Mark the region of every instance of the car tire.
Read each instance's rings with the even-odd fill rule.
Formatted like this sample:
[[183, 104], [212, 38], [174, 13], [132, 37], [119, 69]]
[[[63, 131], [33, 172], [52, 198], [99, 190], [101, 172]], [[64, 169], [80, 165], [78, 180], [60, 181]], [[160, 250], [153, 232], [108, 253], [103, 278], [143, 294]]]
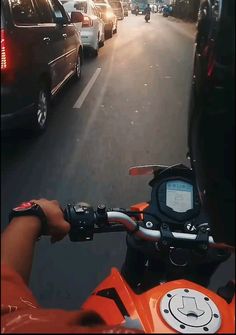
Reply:
[[99, 46], [100, 48], [104, 46], [104, 40], [100, 40], [102, 41], [99, 41]]
[[82, 59], [82, 55], [80, 51], [79, 51], [76, 63], [76, 65], [74, 79], [76, 80], [80, 80], [81, 78], [81, 71]]
[[107, 31], [107, 38], [112, 38], [113, 34], [113, 28], [110, 29], [112, 30]]
[[117, 32], [117, 24], [116, 27], [114, 31], [113, 32], [115, 35]]
[[48, 118], [50, 103], [49, 91], [46, 85], [42, 82], [38, 85], [38, 87], [35, 99], [33, 117], [33, 121], [31, 129], [35, 135], [43, 133], [46, 130]]

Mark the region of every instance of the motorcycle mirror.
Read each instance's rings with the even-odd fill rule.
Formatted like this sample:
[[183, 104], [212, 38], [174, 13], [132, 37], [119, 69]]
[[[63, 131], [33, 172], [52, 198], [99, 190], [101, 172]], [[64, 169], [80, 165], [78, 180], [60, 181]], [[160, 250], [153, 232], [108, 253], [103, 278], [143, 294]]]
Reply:
[[145, 165], [141, 166], [136, 166], [129, 168], [129, 175], [133, 176], [144, 175], [151, 175], [155, 173], [153, 172], [156, 172], [161, 169], [162, 170], [166, 168], [168, 168], [168, 166], [162, 165]]

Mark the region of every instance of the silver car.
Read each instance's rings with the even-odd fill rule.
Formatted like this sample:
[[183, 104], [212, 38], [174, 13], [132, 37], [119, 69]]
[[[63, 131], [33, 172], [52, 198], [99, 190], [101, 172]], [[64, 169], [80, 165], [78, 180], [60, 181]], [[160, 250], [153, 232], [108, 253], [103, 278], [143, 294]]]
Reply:
[[109, 1], [109, 3], [111, 6], [115, 15], [116, 15], [118, 19], [123, 20], [124, 18], [124, 11], [123, 6], [121, 1]]
[[93, 50], [93, 54], [96, 56], [98, 55], [99, 47], [104, 45], [105, 37], [104, 23], [96, 7], [94, 2], [91, 0], [61, 0], [62, 4], [69, 15], [74, 11], [79, 11], [83, 14], [84, 18], [82, 24], [76, 24], [76, 29], [80, 32], [83, 46], [89, 48]]

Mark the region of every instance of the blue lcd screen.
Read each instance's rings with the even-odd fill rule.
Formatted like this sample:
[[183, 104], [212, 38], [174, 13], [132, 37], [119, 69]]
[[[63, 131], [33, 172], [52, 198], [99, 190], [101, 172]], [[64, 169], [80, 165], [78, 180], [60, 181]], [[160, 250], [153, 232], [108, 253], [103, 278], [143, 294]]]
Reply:
[[166, 184], [166, 205], [176, 212], [183, 213], [191, 209], [193, 209], [193, 186], [190, 184], [186, 182], [178, 180], [173, 180], [175, 181], [168, 181]]

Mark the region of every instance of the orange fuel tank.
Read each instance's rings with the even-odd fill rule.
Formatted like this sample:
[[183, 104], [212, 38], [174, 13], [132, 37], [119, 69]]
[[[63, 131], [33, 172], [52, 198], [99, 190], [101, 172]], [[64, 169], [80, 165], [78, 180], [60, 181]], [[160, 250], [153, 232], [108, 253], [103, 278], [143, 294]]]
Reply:
[[[119, 324], [129, 328], [137, 328], [144, 331], [144, 333], [194, 333], [186, 320], [193, 320], [196, 327], [196, 333], [235, 333], [235, 299], [229, 304], [222, 298], [215, 293], [199, 285], [186, 280], [177, 280], [161, 284], [141, 294], [135, 294], [116, 268], [112, 268], [110, 275], [96, 288], [92, 294], [84, 304], [83, 309], [88, 310], [92, 310], [99, 314], [105, 321], [109, 325], [115, 325]], [[198, 316], [200, 321], [195, 321]], [[208, 312], [208, 316], [203, 314]]]

